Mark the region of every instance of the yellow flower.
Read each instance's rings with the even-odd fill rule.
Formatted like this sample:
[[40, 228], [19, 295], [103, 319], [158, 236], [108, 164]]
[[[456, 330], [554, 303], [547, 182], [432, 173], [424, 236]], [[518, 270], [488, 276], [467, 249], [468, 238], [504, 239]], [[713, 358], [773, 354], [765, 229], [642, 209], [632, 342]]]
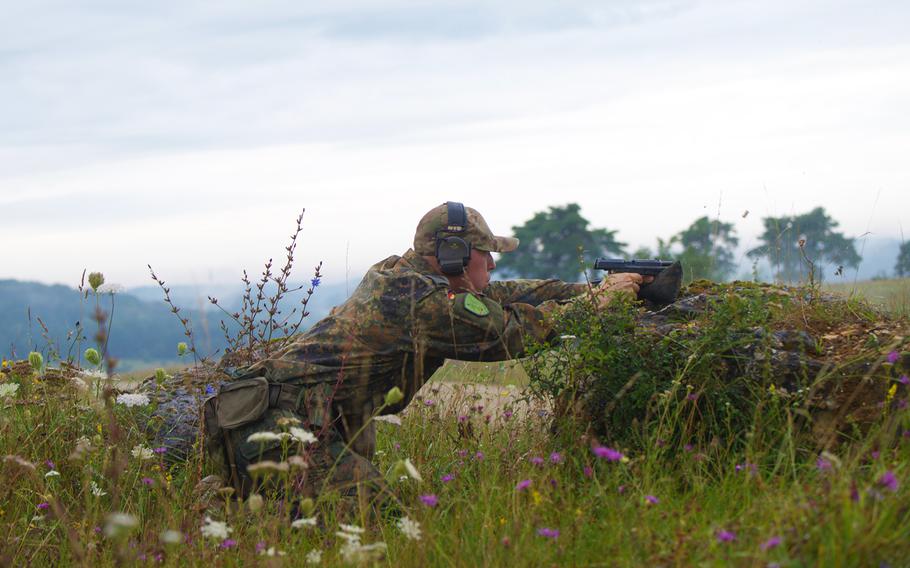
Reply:
[[885, 401], [886, 405], [892, 401], [896, 394], [897, 388], [897, 384], [895, 383], [890, 387], [887, 393]]
[[499, 520], [499, 524], [502, 525], [506, 524], [506, 518], [504, 517], [500, 517]]
[[542, 498], [541, 494], [536, 490], [533, 490], [531, 495], [535, 506], [540, 505]]

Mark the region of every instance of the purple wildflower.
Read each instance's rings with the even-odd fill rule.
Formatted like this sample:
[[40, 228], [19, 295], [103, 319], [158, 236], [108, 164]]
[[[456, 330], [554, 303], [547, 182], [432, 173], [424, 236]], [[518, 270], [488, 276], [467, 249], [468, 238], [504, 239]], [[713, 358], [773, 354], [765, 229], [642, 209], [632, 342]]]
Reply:
[[816, 461], [816, 468], [820, 471], [830, 471], [833, 467], [831, 462], [827, 459], [821, 456], [819, 456]]
[[526, 480], [519, 481], [516, 486], [516, 490], [521, 491], [526, 489], [530, 486], [532, 482], [531, 479], [524, 479]]
[[535, 456], [531, 458], [530, 457], [530, 461], [533, 465], [538, 466], [539, 466], [543, 465], [544, 461], [543, 457]]
[[315, 277], [311, 279], [311, 287], [315, 289], [316, 288], [321, 284], [321, 280], [319, 277]]
[[47, 467], [52, 470], [56, 469], [54, 462], [51, 460], [49, 459], [44, 462], [46, 466]]
[[593, 475], [593, 469], [589, 466], [585, 466], [583, 470], [583, 475], [584, 473], [585, 477], [591, 478]]
[[696, 393], [691, 393], [686, 396], [687, 400], [692, 401], [696, 401], [698, 398], [698, 394]]
[[48, 502], [42, 502], [37, 505], [37, 509], [41, 510], [45, 510], [49, 509], [50, 506]]
[[757, 475], [758, 471], [757, 465], [747, 462], [743, 464], [738, 464], [734, 467], [736, 472], [747, 471], [753, 476]]
[[474, 456], [474, 459], [481, 461], [483, 460], [485, 456], [483, 452], [479, 451], [477, 451]]
[[621, 494], [625, 493], [626, 489], [626, 486], [624, 485], [619, 485], [617, 489], [618, 493]]
[[898, 378], [898, 382], [904, 385], [906, 385], [910, 384], [910, 377], [909, 379], [907, 375], [901, 375], [899, 379]]
[[727, 543], [736, 540], [736, 535], [733, 531], [723, 530], [724, 529], [716, 531], [715, 535], [718, 542]]
[[446, 483], [450, 482], [455, 479], [455, 475], [453, 474], [446, 474], [441, 477], [441, 482]]
[[896, 476], [892, 471], [888, 470], [877, 480], [877, 484], [893, 492], [897, 491], [899, 487], [899, 482]]
[[556, 452], [552, 452], [550, 455], [550, 459], [551, 463], [556, 464], [562, 463], [563, 459], [563, 457], [560, 453]]
[[506, 420], [510, 419], [512, 417], [513, 413], [511, 410], [507, 410], [503, 412], [503, 415]]
[[461, 449], [457, 451], [457, 455], [461, 458], [466, 458], [468, 453], [467, 450]]
[[141, 480], [142, 483], [147, 486], [151, 486], [154, 484], [154, 480], [148, 477], [143, 477]]
[[468, 417], [465, 415], [459, 415], [457, 418], [457, 419], [459, 423], [464, 423], [467, 421]]
[[537, 529], [537, 535], [547, 538], [555, 539], [559, 537], [560, 533], [559, 529], [554, 529], [545, 527]]
[[428, 494], [419, 496], [420, 501], [425, 505], [429, 507], [435, 507], [438, 503], [438, 497], [434, 494]]
[[168, 451], [166, 447], [158, 447], [153, 449], [153, 452], [160, 455], [164, 454]]
[[266, 542], [264, 541], [259, 541], [255, 546], [255, 552], [260, 553], [266, 550]]
[[395, 450], [400, 450], [401, 448], [401, 444], [396, 442], [393, 447], [394, 447]]
[[688, 452], [692, 452], [694, 448], [692, 444], [686, 444], [684, 447], [684, 451]]
[[432, 406], [435, 404], [434, 400], [430, 399], [426, 399], [423, 403], [427, 406]]
[[216, 390], [214, 386], [211, 384], [207, 384], [205, 387], [205, 394], [208, 396], [212, 396], [216, 394]]
[[660, 501], [659, 500], [656, 496], [652, 495], [645, 495], [645, 500], [649, 503], [653, 505], [657, 505]]
[[763, 552], [774, 548], [780, 545], [783, 539], [779, 536], [773, 536], [761, 544], [760, 548]]
[[236, 546], [237, 546], [238, 542], [234, 539], [228, 538], [221, 543], [221, 548], [226, 549], [232, 548]]
[[623, 454], [618, 451], [608, 447], [598, 446], [591, 449], [597, 457], [613, 462], [619, 461], [623, 459]]
[[896, 351], [891, 351], [887, 356], [887, 361], [892, 364], [895, 364], [900, 358], [900, 353]]

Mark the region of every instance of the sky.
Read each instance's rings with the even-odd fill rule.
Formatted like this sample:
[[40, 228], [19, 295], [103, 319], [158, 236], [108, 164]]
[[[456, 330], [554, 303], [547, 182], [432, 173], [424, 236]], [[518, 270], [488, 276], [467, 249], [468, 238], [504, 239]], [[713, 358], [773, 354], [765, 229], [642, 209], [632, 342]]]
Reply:
[[0, 277], [77, 286], [83, 269], [104, 272], [109, 282], [130, 286], [150, 284], [148, 263], [169, 283], [201, 284], [235, 282], [244, 268], [255, 274], [269, 257], [281, 259], [299, 212], [306, 209], [296, 260], [302, 278], [322, 259], [325, 282], [338, 282], [411, 245], [417, 221], [425, 211], [450, 199], [480, 210], [496, 233], [505, 234], [548, 206], [577, 202], [592, 226], [613, 229], [633, 249], [679, 232], [701, 215], [735, 223], [743, 251], [756, 245], [762, 217], [798, 214], [823, 205], [848, 236], [901, 240], [910, 229], [910, 34], [910, 4], [900, 1], [808, 0], [804, 1], [670, 0], [445, 2], [377, 1], [144, 2], [70, 1], [5, 2], [0, 45]]

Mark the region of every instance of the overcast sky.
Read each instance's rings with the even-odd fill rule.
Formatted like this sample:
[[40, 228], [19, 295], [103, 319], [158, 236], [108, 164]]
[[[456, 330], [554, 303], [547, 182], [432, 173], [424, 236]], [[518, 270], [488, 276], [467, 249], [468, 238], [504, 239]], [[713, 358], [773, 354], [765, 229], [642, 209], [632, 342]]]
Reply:
[[77, 285], [83, 268], [105, 271], [108, 280], [130, 286], [149, 283], [147, 263], [171, 283], [233, 282], [244, 267], [255, 273], [269, 256], [281, 257], [297, 213], [306, 207], [299, 257], [301, 278], [321, 258], [328, 283], [409, 247], [420, 215], [448, 199], [479, 209], [501, 235], [547, 206], [578, 202], [593, 226], [614, 229], [633, 247], [671, 236], [704, 214], [735, 222], [744, 247], [753, 246], [764, 216], [802, 213], [822, 204], [848, 234], [900, 239], [910, 228], [910, 4], [904, 1], [761, 1], [627, 0], [579, 2], [507, 2], [91, 1], [5, 2], [0, 31], [0, 277]]

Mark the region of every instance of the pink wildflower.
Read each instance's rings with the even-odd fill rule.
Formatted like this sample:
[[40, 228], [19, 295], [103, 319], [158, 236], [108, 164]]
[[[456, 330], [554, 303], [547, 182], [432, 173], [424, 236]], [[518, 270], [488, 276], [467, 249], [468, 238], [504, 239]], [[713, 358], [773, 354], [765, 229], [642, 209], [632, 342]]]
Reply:
[[552, 452], [550, 455], [550, 459], [551, 463], [556, 464], [560, 464], [563, 460], [563, 458], [561, 454], [557, 452]]
[[736, 535], [734, 532], [722, 529], [717, 531], [715, 535], [718, 542], [727, 543], [736, 540]]
[[221, 543], [221, 548], [227, 549], [232, 548], [237, 546], [237, 540], [228, 538]]
[[645, 495], [645, 500], [649, 503], [653, 505], [657, 505], [660, 501], [659, 500], [656, 496], [652, 495]]
[[537, 535], [547, 538], [555, 539], [559, 537], [560, 533], [559, 529], [554, 529], [545, 527], [537, 529]]
[[446, 474], [441, 477], [441, 481], [445, 483], [447, 483], [453, 480], [454, 480], [455, 476], [454, 474]]
[[623, 454], [618, 451], [608, 447], [598, 446], [592, 448], [593, 453], [598, 457], [613, 462], [619, 461], [623, 459]]
[[900, 358], [900, 353], [896, 351], [891, 351], [887, 356], [887, 361], [892, 364], [895, 364]]
[[526, 480], [519, 481], [516, 486], [516, 490], [521, 491], [526, 489], [530, 486], [532, 482], [531, 479], [524, 479]]
[[435, 507], [438, 503], [438, 497], [434, 494], [428, 494], [419, 496], [420, 501], [425, 505], [429, 507]]
[[782, 538], [778, 536], [773, 536], [761, 544], [759, 548], [763, 551], [766, 551], [775, 548], [781, 544]]
[[591, 478], [593, 475], [593, 469], [589, 466], [585, 466], [583, 470], [583, 475], [584, 473], [585, 477]]
[[896, 476], [892, 471], [888, 470], [877, 480], [877, 484], [893, 492], [897, 491], [899, 487], [899, 482]]
[[544, 461], [544, 459], [538, 456], [533, 456], [535, 457], [530, 458], [530, 462], [535, 466], [539, 466], [543, 465]]

